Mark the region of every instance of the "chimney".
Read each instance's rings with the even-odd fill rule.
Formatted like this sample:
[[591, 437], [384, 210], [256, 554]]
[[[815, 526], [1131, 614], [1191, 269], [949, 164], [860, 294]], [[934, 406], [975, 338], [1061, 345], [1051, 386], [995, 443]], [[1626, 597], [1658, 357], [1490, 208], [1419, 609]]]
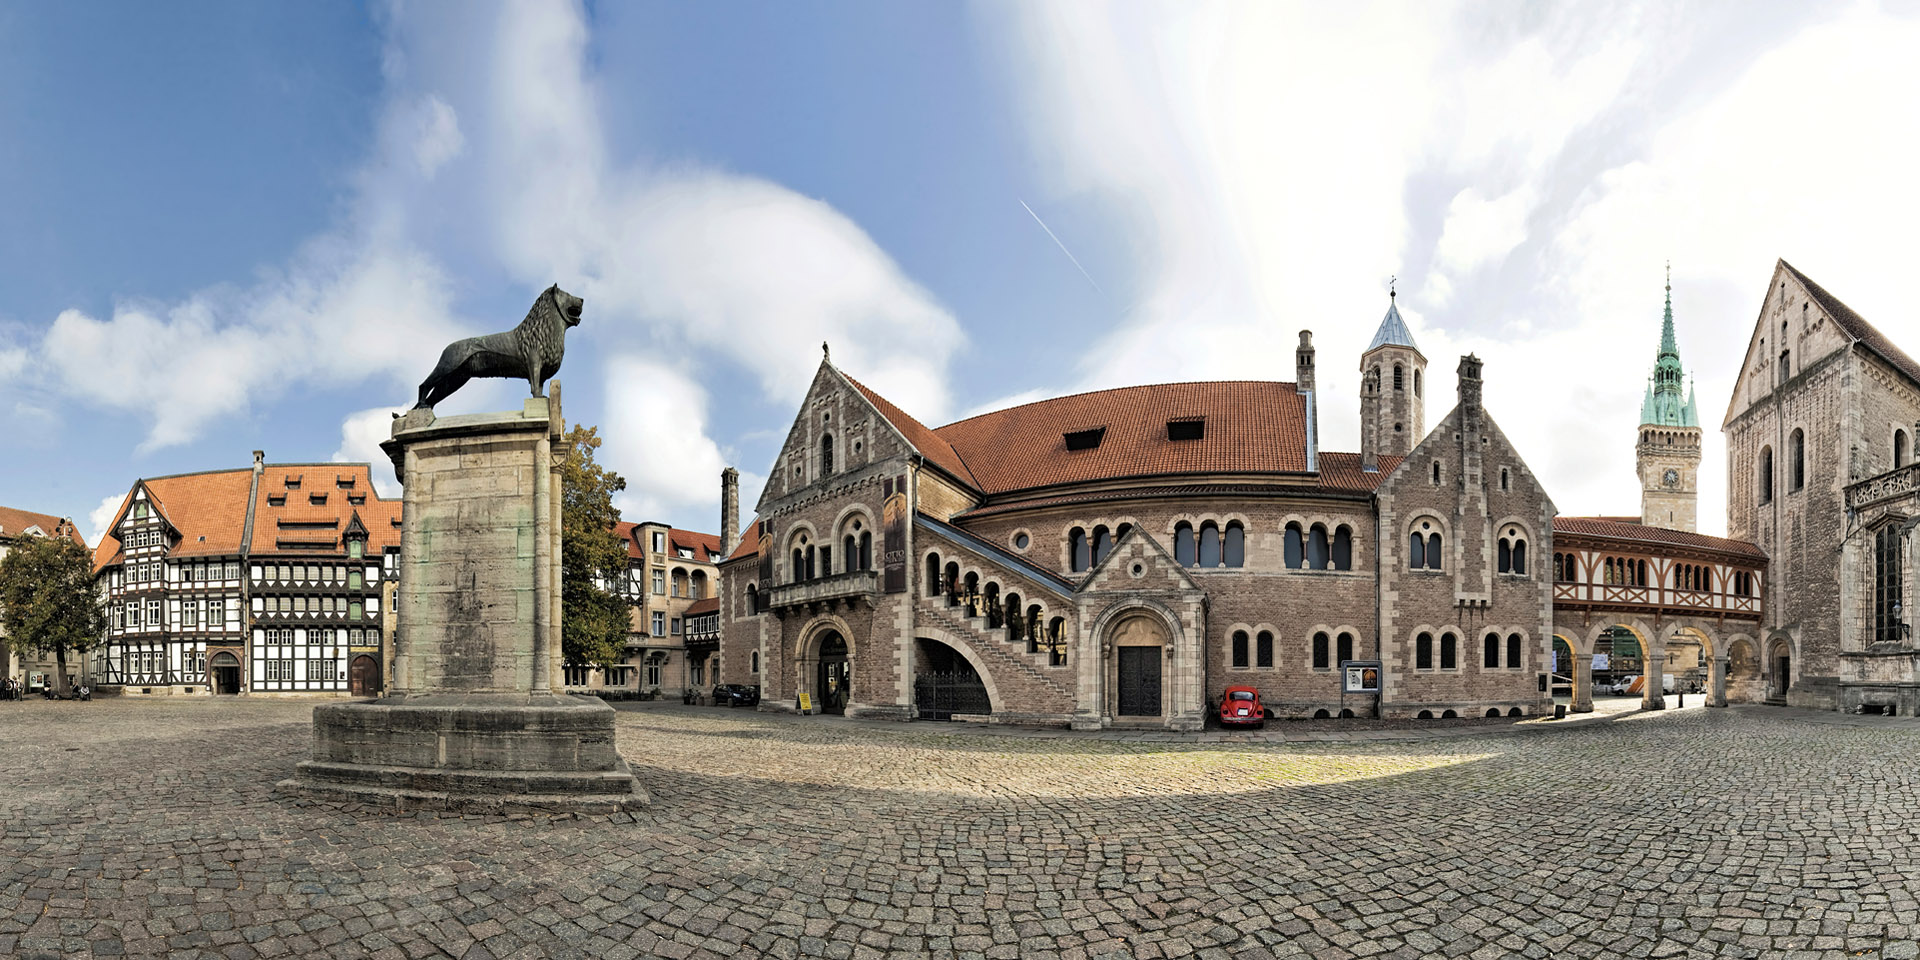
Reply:
[[256, 476], [260, 475], [264, 469], [264, 450], [254, 450], [252, 453], [253, 460], [252, 469]]
[[738, 484], [738, 473], [736, 469], [729, 466], [722, 471], [722, 499], [721, 534], [723, 559], [731, 556], [738, 546], [739, 539]]
[[1299, 335], [1299, 344], [1296, 350], [1296, 387], [1299, 392], [1305, 393], [1315, 390], [1314, 369], [1315, 350], [1312, 344], [1312, 334], [1310, 330], [1300, 330]]
[[1472, 354], [1462, 356], [1458, 369], [1458, 402], [1464, 412], [1478, 413], [1481, 407], [1482, 391], [1482, 361]]

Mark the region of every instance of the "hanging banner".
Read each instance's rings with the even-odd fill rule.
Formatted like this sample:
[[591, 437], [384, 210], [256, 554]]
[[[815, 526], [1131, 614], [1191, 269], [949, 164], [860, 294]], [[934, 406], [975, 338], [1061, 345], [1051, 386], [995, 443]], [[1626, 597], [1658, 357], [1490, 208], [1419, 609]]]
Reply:
[[884, 593], [903, 593], [907, 588], [906, 563], [906, 529], [908, 506], [906, 491], [907, 480], [904, 475], [896, 479], [884, 480], [882, 565]]

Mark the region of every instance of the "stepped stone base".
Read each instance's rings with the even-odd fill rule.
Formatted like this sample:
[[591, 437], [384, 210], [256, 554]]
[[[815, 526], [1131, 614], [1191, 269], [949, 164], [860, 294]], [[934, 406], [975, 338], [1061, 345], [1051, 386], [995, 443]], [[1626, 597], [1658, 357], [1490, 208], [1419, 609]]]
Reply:
[[650, 799], [614, 746], [614, 709], [595, 698], [543, 695], [435, 695], [316, 706], [311, 759], [296, 765], [296, 775], [278, 786], [286, 794], [414, 809], [607, 813], [644, 807]]

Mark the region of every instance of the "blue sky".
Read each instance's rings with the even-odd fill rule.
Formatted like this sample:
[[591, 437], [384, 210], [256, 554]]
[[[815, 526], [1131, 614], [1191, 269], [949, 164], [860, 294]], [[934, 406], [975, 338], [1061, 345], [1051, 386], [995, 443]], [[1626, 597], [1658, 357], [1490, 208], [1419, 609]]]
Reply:
[[[0, 1], [0, 504], [75, 517], [84, 529], [138, 477], [244, 465], [257, 447], [274, 460], [368, 459], [445, 341], [510, 326], [552, 281], [588, 299], [563, 375], [569, 419], [602, 425], [603, 459], [630, 479], [625, 515], [715, 529], [720, 467], [740, 467], [750, 503], [828, 339], [838, 364], [931, 424], [1037, 396], [1138, 382], [1289, 377], [1296, 330], [1316, 330], [1327, 448], [1357, 446], [1357, 356], [1384, 311], [1388, 276], [1439, 385], [1469, 349], [1487, 360], [1488, 404], [1567, 513], [1634, 512], [1633, 421], [1658, 337], [1662, 263], [1672, 259], [1681, 348], [1708, 425], [1702, 527], [1720, 529], [1725, 477], [1716, 427], [1773, 259], [1785, 256], [1913, 350], [1920, 338], [1900, 291], [1919, 205], [1905, 168], [1917, 135], [1902, 123], [1920, 83], [1911, 4], [741, 4], [61, 5]], [[445, 411], [517, 402], [507, 383], [468, 387]], [[1039, 214], [1086, 269], [1084, 276], [1021, 205]], [[1452, 390], [1434, 390], [1428, 422], [1443, 416]]]

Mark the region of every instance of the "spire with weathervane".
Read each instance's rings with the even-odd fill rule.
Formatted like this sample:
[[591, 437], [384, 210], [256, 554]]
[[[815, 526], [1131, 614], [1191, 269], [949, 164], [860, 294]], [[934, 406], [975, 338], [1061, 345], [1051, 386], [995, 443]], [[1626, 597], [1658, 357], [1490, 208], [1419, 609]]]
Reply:
[[1701, 433], [1695, 399], [1684, 373], [1677, 347], [1671, 295], [1671, 272], [1669, 263], [1661, 340], [1656, 363], [1642, 402], [1637, 458], [1642, 487], [1642, 522], [1649, 526], [1690, 531], [1696, 530], [1697, 475], [1701, 454]]

